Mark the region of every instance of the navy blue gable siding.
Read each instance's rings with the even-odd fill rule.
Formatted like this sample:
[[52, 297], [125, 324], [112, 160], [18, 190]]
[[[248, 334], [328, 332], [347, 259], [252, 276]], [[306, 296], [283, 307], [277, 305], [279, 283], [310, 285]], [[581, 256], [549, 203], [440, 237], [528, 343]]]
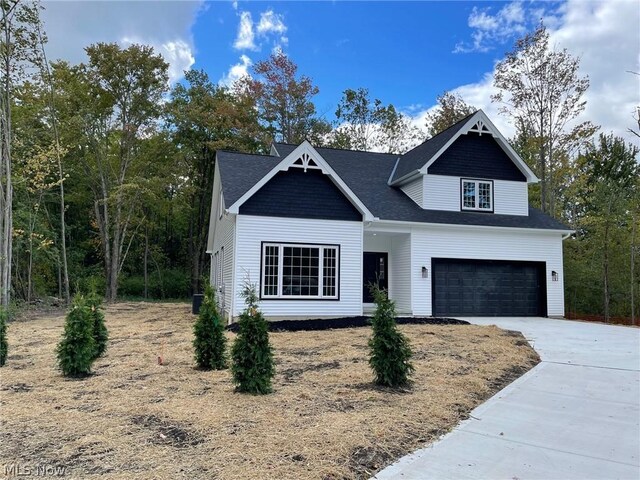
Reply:
[[304, 170], [296, 168], [277, 174], [240, 207], [239, 213], [252, 215], [320, 219], [362, 221], [362, 215], [333, 183], [331, 179], [317, 170]]
[[502, 180], [521, 181], [526, 181], [525, 175], [521, 172], [491, 135], [479, 135], [475, 133], [471, 133], [461, 136], [427, 169], [429, 174]]

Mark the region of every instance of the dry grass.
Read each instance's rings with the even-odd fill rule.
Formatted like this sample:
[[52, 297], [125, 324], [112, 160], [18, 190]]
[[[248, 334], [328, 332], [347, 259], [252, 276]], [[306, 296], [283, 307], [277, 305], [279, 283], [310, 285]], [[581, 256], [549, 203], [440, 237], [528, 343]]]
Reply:
[[[520, 335], [493, 327], [408, 325], [401, 327], [414, 348], [415, 382], [409, 391], [395, 392], [373, 386], [367, 360], [368, 328], [326, 331], [271, 334], [277, 369], [274, 394], [262, 397], [234, 394], [230, 371], [210, 372], [194, 370], [191, 345], [193, 319], [186, 304], [119, 303], [108, 308], [106, 316], [111, 338], [107, 354], [94, 364], [94, 375], [83, 380], [65, 380], [56, 368], [54, 350], [62, 331], [64, 316], [33, 316], [9, 325], [10, 354], [6, 366], [0, 370], [0, 468], [12, 463], [65, 466], [67, 477], [75, 478], [234, 479], [254, 478], [301, 479], [365, 478], [404, 454], [428, 443], [457, 424], [473, 407], [537, 363], [538, 357]], [[164, 349], [165, 365], [157, 365], [156, 357]]]

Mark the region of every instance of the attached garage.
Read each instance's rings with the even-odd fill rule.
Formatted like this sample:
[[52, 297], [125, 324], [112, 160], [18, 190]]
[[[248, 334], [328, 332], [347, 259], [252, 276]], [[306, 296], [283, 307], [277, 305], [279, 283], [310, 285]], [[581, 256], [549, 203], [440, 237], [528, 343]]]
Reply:
[[434, 316], [546, 316], [546, 287], [545, 278], [546, 266], [544, 262], [526, 262], [487, 260], [449, 259], [432, 259], [432, 295]]

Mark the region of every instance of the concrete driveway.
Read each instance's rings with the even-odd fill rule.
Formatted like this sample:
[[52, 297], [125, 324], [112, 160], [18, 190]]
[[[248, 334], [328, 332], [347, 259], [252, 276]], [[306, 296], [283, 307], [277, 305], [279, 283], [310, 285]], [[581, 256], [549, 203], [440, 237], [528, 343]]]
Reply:
[[433, 445], [405, 457], [376, 475], [375, 479], [502, 479], [516, 480], [537, 479], [551, 480], [588, 479], [640, 479], [640, 329], [542, 318], [464, 318], [472, 323], [486, 325], [495, 324], [502, 328], [521, 331], [540, 355], [542, 362], [473, 411], [471, 417]]

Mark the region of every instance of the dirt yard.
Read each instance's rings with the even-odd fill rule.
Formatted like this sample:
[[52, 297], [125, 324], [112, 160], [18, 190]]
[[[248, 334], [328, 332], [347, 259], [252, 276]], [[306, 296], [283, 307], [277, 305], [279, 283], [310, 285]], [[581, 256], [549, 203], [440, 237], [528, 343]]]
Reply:
[[[31, 316], [9, 325], [10, 350], [6, 366], [0, 369], [0, 477], [8, 476], [6, 468], [63, 468], [65, 478], [144, 479], [304, 479], [366, 478], [403, 455], [434, 440], [468, 416], [471, 409], [539, 362], [538, 357], [519, 333], [503, 331], [495, 327], [407, 325], [401, 327], [414, 348], [415, 381], [411, 389], [399, 392], [374, 387], [367, 361], [368, 328], [271, 334], [277, 369], [273, 394], [260, 397], [234, 393], [230, 371], [207, 372], [195, 370], [191, 345], [193, 317], [187, 304], [119, 303], [108, 308], [106, 318], [111, 337], [107, 353], [94, 364], [94, 375], [82, 380], [65, 380], [56, 368], [54, 350], [62, 332], [64, 316]], [[158, 366], [157, 355], [163, 354], [166, 364]]]

